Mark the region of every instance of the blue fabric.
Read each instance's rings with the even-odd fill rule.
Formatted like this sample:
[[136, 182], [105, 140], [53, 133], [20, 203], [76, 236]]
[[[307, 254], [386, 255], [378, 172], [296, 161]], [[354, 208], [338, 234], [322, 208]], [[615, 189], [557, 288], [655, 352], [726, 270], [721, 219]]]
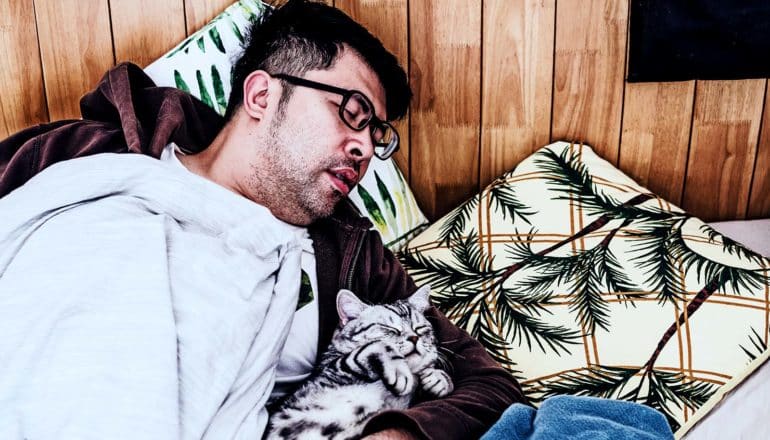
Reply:
[[582, 439], [589, 440], [620, 439], [637, 440], [674, 439], [673, 434], [663, 414], [648, 406], [626, 401], [576, 396], [555, 396], [545, 400], [538, 410], [522, 404], [515, 404], [509, 407], [494, 426], [483, 436], [480, 440], [520, 440]]

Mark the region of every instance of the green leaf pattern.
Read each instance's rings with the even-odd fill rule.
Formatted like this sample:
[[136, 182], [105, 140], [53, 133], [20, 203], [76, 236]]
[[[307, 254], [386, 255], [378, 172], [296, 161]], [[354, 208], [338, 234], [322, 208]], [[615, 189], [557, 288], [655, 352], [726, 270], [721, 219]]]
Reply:
[[211, 65], [211, 72], [212, 84], [217, 105], [217, 109], [220, 114], [224, 114], [227, 106], [227, 97], [225, 93], [224, 87], [219, 71], [215, 65]]
[[215, 46], [220, 52], [225, 53], [226, 53], [225, 49], [223, 44], [219, 33], [216, 27], [211, 27], [208, 33], [211, 39]]
[[184, 92], [190, 93], [190, 89], [182, 77], [179, 71], [175, 70], [174, 69], [174, 74], [175, 86], [181, 90], [186, 91]]
[[200, 70], [196, 70], [196, 78], [200, 94], [201, 94], [200, 98], [204, 103], [213, 108], [216, 109], [212, 100], [209, 94], [201, 72]]
[[375, 228], [379, 232], [386, 247], [395, 252], [399, 252], [411, 238], [415, 236], [427, 226], [427, 220], [418, 205], [400, 170], [392, 159], [384, 161], [373, 159], [367, 172], [358, 186], [359, 190], [351, 192], [350, 197], [353, 203], [368, 217], [372, 220]]
[[314, 294], [311, 281], [309, 275], [304, 271], [306, 270], [301, 270], [301, 277], [299, 294], [298, 303], [296, 307], [296, 311], [300, 309], [306, 305], [312, 302], [314, 298]]
[[387, 187], [375, 170], [374, 174], [376, 181], [378, 190], [380, 194], [385, 203], [387, 210], [390, 214], [392, 219], [396, 219], [395, 218], [397, 214], [395, 205], [390, 195]]
[[[268, 6], [257, 0], [242, 0], [229, 7], [205, 26], [191, 35], [160, 59], [145, 69], [148, 74], [159, 85], [173, 86], [189, 92], [221, 114], [225, 112], [230, 89], [231, 67], [231, 58], [243, 42], [246, 31], [251, 22], [258, 20]], [[173, 70], [173, 77], [168, 76]]]
[[367, 212], [374, 222], [375, 226], [380, 230], [380, 233], [384, 233], [387, 228], [387, 224], [383, 216], [379, 206], [363, 185], [358, 185], [357, 188], [358, 193], [363, 201], [364, 206]]
[[[728, 376], [740, 373], [746, 362], [758, 360], [768, 349], [764, 311], [753, 312], [738, 305], [718, 309], [730, 298], [761, 300], [770, 289], [770, 261], [722, 236], [676, 207], [664, 210], [661, 202], [585, 148], [582, 154], [591, 157], [590, 167], [570, 145], [560, 142], [544, 148], [430, 227], [399, 254], [403, 265], [418, 284], [431, 284], [433, 304], [485, 346], [489, 354], [522, 381], [525, 392], [534, 403], [560, 393], [617, 398], [646, 404], [662, 412], [675, 431], [683, 422], [685, 413], [691, 414], [716, 395], [721, 385], [698, 368]], [[687, 370], [677, 357], [673, 334], [684, 327], [682, 319], [687, 319], [687, 345], [707, 366], [694, 365]], [[724, 324], [735, 334], [746, 334], [742, 339], [720, 339], [711, 322], [721, 310], [742, 316]], [[573, 212], [581, 212], [586, 222], [565, 231]], [[493, 217], [493, 232], [486, 220], [478, 222], [479, 213]], [[585, 341], [594, 336], [600, 348], [592, 348]], [[733, 369], [724, 368], [726, 359], [731, 359]], [[597, 225], [585, 235], [577, 232]], [[711, 294], [719, 298], [709, 303]]]

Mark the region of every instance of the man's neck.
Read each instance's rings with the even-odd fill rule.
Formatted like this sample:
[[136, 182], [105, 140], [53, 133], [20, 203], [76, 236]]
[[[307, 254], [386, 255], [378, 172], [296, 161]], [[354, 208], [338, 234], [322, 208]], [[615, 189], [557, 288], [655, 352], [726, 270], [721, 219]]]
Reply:
[[295, 209], [280, 200], [274, 200], [275, 192], [259, 186], [256, 181], [250, 182], [235, 178], [235, 176], [260, 175], [260, 168], [258, 163], [252, 163], [253, 158], [240, 157], [239, 153], [243, 152], [245, 148], [260, 148], [254, 142], [253, 138], [247, 139], [239, 137], [238, 133], [248, 133], [248, 127], [237, 127], [244, 122], [235, 119], [226, 125], [208, 147], [198, 153], [180, 156], [179, 160], [188, 170], [256, 203], [268, 208], [275, 217], [290, 225], [306, 227], [311, 221]]
[[218, 159], [224, 152], [225, 141], [229, 125], [226, 125], [208, 147], [195, 154], [190, 154], [179, 156], [180, 162], [191, 172], [214, 182], [236, 193], [241, 194], [231, 183], [227, 181], [227, 175], [217, 166], [220, 162]]

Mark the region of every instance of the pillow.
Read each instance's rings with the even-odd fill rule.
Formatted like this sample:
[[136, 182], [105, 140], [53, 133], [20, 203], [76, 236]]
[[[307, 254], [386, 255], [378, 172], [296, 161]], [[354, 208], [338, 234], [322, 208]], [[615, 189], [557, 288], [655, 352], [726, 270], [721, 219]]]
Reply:
[[231, 5], [205, 25], [157, 60], [144, 69], [157, 85], [175, 87], [188, 92], [214, 109], [220, 114], [224, 116], [231, 88], [230, 77], [231, 67], [241, 50], [241, 45], [251, 22], [258, 20], [269, 6], [257, 0], [242, 0]]
[[[249, 25], [260, 18], [269, 6], [257, 0], [240, 0], [227, 8], [203, 27], [146, 68], [145, 72], [160, 86], [174, 87], [187, 91], [223, 115], [226, 109], [231, 87], [230, 81], [232, 64], [239, 55]], [[371, 162], [369, 170], [350, 197], [358, 209], [371, 220], [375, 228], [379, 231], [386, 246], [396, 253], [412, 237], [428, 224], [403, 176], [392, 159], [382, 161], [375, 157]]]
[[725, 391], [728, 380], [744, 377], [766, 357], [770, 311], [770, 261], [733, 241], [640, 186], [585, 146], [558, 142], [541, 149], [413, 239], [401, 255], [402, 262], [417, 282], [432, 284], [434, 305], [486, 346], [491, 355], [520, 380], [527, 396], [536, 404], [553, 395], [566, 394], [615, 398], [643, 403], [663, 412], [674, 430], [700, 417]]

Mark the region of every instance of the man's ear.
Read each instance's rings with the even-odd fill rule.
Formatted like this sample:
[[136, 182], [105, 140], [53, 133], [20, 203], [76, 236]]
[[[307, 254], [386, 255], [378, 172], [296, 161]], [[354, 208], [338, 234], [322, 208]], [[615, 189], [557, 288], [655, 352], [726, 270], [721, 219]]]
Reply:
[[262, 120], [268, 107], [268, 100], [270, 90], [271, 76], [266, 72], [262, 70], [256, 70], [249, 74], [246, 78], [243, 85], [244, 89], [243, 100], [242, 106], [245, 112], [251, 117], [258, 120]]

